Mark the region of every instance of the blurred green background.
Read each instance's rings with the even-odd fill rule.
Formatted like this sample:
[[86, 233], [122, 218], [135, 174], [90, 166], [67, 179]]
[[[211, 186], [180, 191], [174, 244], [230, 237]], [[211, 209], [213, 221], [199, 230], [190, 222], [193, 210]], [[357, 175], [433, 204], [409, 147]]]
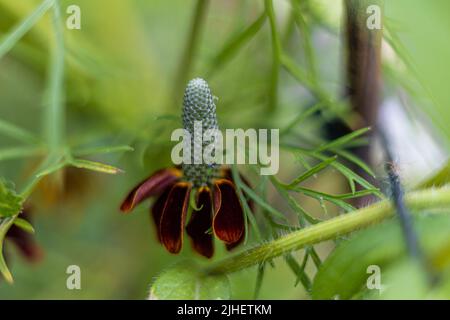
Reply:
[[[72, 3], [81, 7], [82, 30], [65, 30], [66, 47], [66, 90], [67, 122], [69, 141], [74, 144], [131, 144], [136, 151], [117, 156], [100, 156], [93, 159], [118, 166], [127, 173], [115, 176], [109, 176], [72, 170], [66, 174], [66, 193], [47, 199], [50, 188], [43, 186], [31, 199], [37, 241], [43, 247], [45, 256], [42, 261], [34, 265], [27, 264], [12, 247], [7, 245], [10, 266], [15, 278], [14, 286], [0, 281], [0, 299], [146, 299], [152, 279], [165, 268], [180, 260], [193, 256], [204, 264], [209, 262], [195, 256], [187, 244], [179, 256], [170, 255], [157, 243], [148, 212], [148, 202], [128, 216], [120, 215], [118, 207], [129, 189], [153, 171], [170, 163], [170, 131], [180, 125], [176, 117], [180, 111], [175, 91], [177, 70], [188, 37], [195, 1], [189, 0], [94, 0], [65, 0], [60, 2], [63, 10]], [[276, 113], [270, 116], [263, 115], [267, 104], [267, 84], [271, 66], [271, 46], [269, 25], [267, 21], [261, 30], [233, 59], [216, 70], [212, 63], [214, 57], [228, 40], [255, 20], [264, 9], [262, 0], [212, 0], [209, 6], [204, 28], [189, 76], [205, 77], [219, 100], [217, 104], [221, 128], [241, 128], [283, 124], [291, 118], [294, 111], [305, 105], [309, 97], [287, 74], [281, 72], [280, 103]], [[450, 27], [450, 2], [446, 0], [388, 0], [385, 5], [385, 14], [398, 31], [422, 84], [414, 82], [414, 93], [419, 97], [416, 107], [428, 116], [444, 148], [450, 147], [450, 89], [450, 43], [448, 39]], [[35, 132], [41, 132], [50, 44], [52, 40], [50, 15], [46, 14], [7, 56], [0, 60], [0, 117]], [[342, 76], [340, 32], [340, 2], [335, 0], [319, 0], [310, 3], [336, 33], [316, 25], [315, 44], [321, 79], [333, 95], [338, 95]], [[260, 295], [264, 299], [303, 299], [307, 296], [301, 286], [294, 286], [296, 278], [280, 258], [275, 261], [276, 268], [268, 267]], [[7, 32], [34, 9], [41, 2], [30, 0], [0, 0], [0, 35]], [[20, 186], [36, 164], [36, 160], [0, 161], [0, 174]], [[257, 271], [253, 268], [231, 276], [233, 299], [252, 299]], [[70, 265], [81, 266], [82, 290], [66, 290], [66, 268]], [[289, 1], [275, 0], [274, 4], [280, 30], [286, 26]], [[298, 34], [294, 34], [287, 47], [294, 57], [301, 46]], [[333, 246], [330, 242], [317, 247], [324, 258]], [[327, 189], [340, 189], [343, 182], [332, 177]], [[15, 141], [0, 136], [1, 146], [14, 145]], [[291, 171], [287, 164], [282, 170], [282, 176], [289, 176]], [[214, 261], [228, 254], [219, 249]]]

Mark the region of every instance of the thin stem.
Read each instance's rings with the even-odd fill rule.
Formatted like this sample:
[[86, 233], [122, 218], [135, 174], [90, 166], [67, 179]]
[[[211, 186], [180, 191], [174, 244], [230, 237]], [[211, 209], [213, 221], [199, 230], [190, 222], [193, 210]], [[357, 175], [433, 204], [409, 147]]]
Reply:
[[[287, 253], [304, 248], [306, 246], [335, 238], [369, 226], [380, 222], [394, 214], [394, 208], [390, 201], [384, 200], [372, 205], [352, 212], [345, 215], [341, 215], [323, 222], [289, 234], [268, 243], [263, 244], [243, 252], [217, 262], [205, 270], [210, 274], [225, 273], [232, 273], [272, 259]], [[412, 209], [417, 210], [444, 207], [450, 206], [450, 187], [448, 185], [439, 189], [431, 189], [410, 193], [405, 195], [405, 203]]]
[[174, 90], [175, 103], [178, 103], [183, 93], [183, 89], [186, 84], [191, 70], [193, 65], [193, 58], [198, 47], [199, 42], [204, 22], [206, 16], [207, 8], [209, 0], [198, 0], [196, 6], [194, 13], [191, 27], [190, 31], [183, 54], [181, 58], [176, 80], [176, 84]]
[[430, 283], [433, 284], [437, 281], [437, 276], [428, 261], [420, 245], [418, 236], [414, 228], [410, 212], [406, 206], [404, 200], [404, 191], [399, 176], [396, 171], [393, 153], [387, 137], [382, 130], [378, 130], [378, 135], [380, 136], [385, 153], [385, 156], [387, 161], [385, 167], [388, 174], [392, 196], [392, 201], [394, 204], [402, 229], [406, 244], [407, 249], [411, 257], [420, 263], [429, 278]]
[[265, 0], [265, 7], [266, 13], [269, 19], [271, 31], [273, 58], [270, 81], [269, 100], [269, 111], [273, 111], [276, 107], [278, 98], [278, 96], [279, 68], [280, 70], [282, 52], [281, 43], [277, 30], [276, 21], [272, 0]]
[[27, 17], [16, 26], [2, 41], [0, 45], [0, 59], [14, 47], [17, 43], [36, 23], [46, 12], [50, 9], [54, 2], [54, 0], [45, 0]]
[[65, 118], [63, 85], [64, 87], [64, 41], [60, 8], [59, 4], [59, 0], [55, 0], [53, 8], [53, 29], [55, 37], [55, 42], [50, 63], [49, 94], [49, 102], [45, 119], [46, 139], [51, 153], [56, 153], [61, 147], [64, 140]]

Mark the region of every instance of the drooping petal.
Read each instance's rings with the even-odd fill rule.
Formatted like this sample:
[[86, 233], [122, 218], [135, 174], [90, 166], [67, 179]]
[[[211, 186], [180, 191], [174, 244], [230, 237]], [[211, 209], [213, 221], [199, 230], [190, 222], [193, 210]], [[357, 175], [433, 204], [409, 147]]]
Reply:
[[17, 246], [21, 254], [25, 257], [28, 262], [35, 262], [40, 261], [43, 255], [43, 251], [39, 245], [35, 241], [32, 235], [23, 230], [15, 225], [14, 225], [8, 230], [7, 237], [8, 239]]
[[168, 169], [162, 169], [156, 172], [148, 178], [139, 184], [131, 191], [123, 202], [120, 208], [125, 213], [129, 212], [137, 205], [141, 202], [149, 197], [156, 195], [162, 192], [167, 188], [174, 183], [179, 179], [181, 175], [181, 171], [175, 168], [170, 168]]
[[233, 243], [226, 244], [226, 249], [229, 251], [233, 250], [235, 248], [240, 245], [243, 241], [245, 237], [245, 232], [244, 232], [239, 239], [239, 240]]
[[231, 181], [224, 179], [220, 179], [215, 182], [214, 197], [214, 204], [215, 214], [213, 220], [213, 226], [214, 232], [218, 238], [227, 243], [230, 244], [236, 243], [241, 237], [244, 232], [245, 225], [244, 224], [244, 212], [233, 184]]
[[198, 190], [197, 199], [197, 207], [201, 209], [199, 211], [193, 210], [192, 215], [188, 224], [186, 230], [191, 239], [192, 245], [195, 251], [208, 258], [211, 258], [214, 252], [213, 241], [213, 236], [211, 232], [207, 232], [212, 228], [212, 205], [211, 192], [208, 187], [203, 187]]
[[152, 205], [151, 210], [151, 215], [153, 220], [156, 227], [157, 236], [159, 241], [161, 242], [160, 227], [160, 223], [164, 208], [166, 202], [169, 194], [171, 190], [171, 188], [167, 188], [156, 200], [154, 204]]
[[[236, 183], [233, 177], [231, 169], [227, 167], [227, 168], [222, 169], [222, 177], [229, 180], [235, 184], [236, 186]], [[254, 207], [254, 203], [253, 201], [248, 195], [244, 193], [244, 196], [252, 212], [255, 212]], [[240, 173], [239, 172], [239, 177], [240, 179], [248, 188], [253, 189], [252, 186], [246, 177]]]
[[168, 195], [161, 218], [160, 225], [160, 231], [161, 241], [169, 252], [173, 253], [177, 253], [181, 250], [183, 241], [183, 231], [185, 224], [185, 220], [188, 207], [191, 184], [184, 182], [178, 182], [173, 186]]

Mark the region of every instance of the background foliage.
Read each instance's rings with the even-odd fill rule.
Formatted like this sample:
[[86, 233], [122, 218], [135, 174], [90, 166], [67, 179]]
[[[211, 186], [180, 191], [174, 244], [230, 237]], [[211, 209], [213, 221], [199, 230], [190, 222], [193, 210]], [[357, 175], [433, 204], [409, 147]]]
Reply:
[[[62, 20], [69, 4], [78, 4], [82, 11], [82, 30], [63, 30], [65, 59], [64, 88], [58, 88], [58, 43], [52, 24], [50, 9], [5, 56], [0, 55], [0, 119], [28, 131], [0, 135], [0, 176], [15, 183], [14, 190], [22, 190], [47, 151], [33, 141], [35, 136], [46, 137], [61, 148], [61, 140], [70, 148], [46, 167], [54, 170], [61, 163], [113, 174], [120, 168], [125, 174], [108, 175], [72, 168], [52, 174], [41, 182], [30, 200], [36, 241], [44, 248], [44, 260], [34, 265], [27, 265], [7, 241], [5, 251], [15, 282], [13, 286], [0, 282], [0, 298], [134, 299], [147, 297], [153, 280], [170, 265], [195, 256], [186, 245], [180, 256], [171, 256], [158, 245], [146, 206], [129, 216], [119, 215], [118, 208], [127, 190], [151, 172], [170, 163], [170, 132], [179, 126], [180, 100], [186, 44], [197, 43], [187, 77], [200, 76], [206, 78], [218, 100], [219, 123], [222, 128], [274, 127], [289, 128], [290, 141], [303, 141], [302, 148], [283, 150], [278, 181], [265, 181], [267, 195], [261, 203], [270, 203], [268, 210], [286, 213], [291, 228], [262, 229], [263, 237], [259, 240], [253, 231], [248, 245], [254, 245], [294, 230], [299, 223], [294, 201], [313, 216], [308, 224], [337, 215], [348, 201], [328, 196], [351, 193], [355, 178], [337, 162], [320, 152], [343, 153], [339, 148], [359, 137], [328, 145], [319, 134], [323, 118], [305, 115], [315, 94], [322, 89], [334, 102], [339, 100], [343, 77], [341, 20], [343, 3], [332, 0], [309, 0], [303, 24], [294, 20], [291, 1], [274, 0], [274, 16], [265, 18], [264, 1], [211, 1], [198, 39], [190, 38], [189, 32], [196, 1], [174, 0], [93, 1], [81, 0], [69, 1], [61, 0]], [[365, 265], [371, 262], [390, 269], [385, 277], [405, 290], [387, 292], [385, 297], [449, 297], [449, 259], [448, 216], [444, 215], [427, 220], [420, 213], [417, 224], [426, 249], [443, 271], [444, 285], [434, 290], [426, 290], [415, 267], [406, 259], [399, 226], [391, 221], [359, 233], [343, 245], [326, 260], [313, 285], [316, 268], [336, 246], [335, 240], [318, 244], [305, 265], [306, 272], [296, 270], [306, 251], [299, 251], [276, 259], [271, 263], [230, 275], [231, 298], [252, 298], [259, 286], [259, 298], [304, 299], [310, 297], [304, 287], [313, 289], [313, 298], [332, 298], [339, 292], [341, 298], [372, 297], [370, 292], [361, 291]], [[408, 95], [408, 115], [422, 120], [444, 154], [448, 155], [450, 144], [450, 93], [447, 88], [450, 48], [448, 40], [450, 3], [445, 0], [398, 0], [385, 2], [386, 40], [383, 49], [384, 97]], [[0, 35], [5, 35], [38, 7], [41, 1], [0, 0]], [[82, 272], [82, 290], [66, 290], [66, 267], [72, 264], [80, 265]], [[63, 99], [65, 103], [64, 129], [47, 118], [48, 105], [59, 105]], [[297, 177], [303, 189], [288, 198], [277, 188], [282, 181], [288, 183]], [[422, 180], [444, 164], [442, 158], [426, 163], [414, 180]], [[317, 172], [301, 178], [306, 160]], [[9, 181], [0, 191], [0, 198], [16, 196], [8, 191]], [[250, 167], [246, 172], [255, 185], [260, 185]], [[222, 248], [213, 261], [219, 261], [228, 254]], [[382, 161], [375, 172], [382, 178]], [[200, 265], [210, 265], [207, 261], [195, 257]], [[227, 286], [221, 279], [220, 296]], [[315, 79], [301, 77], [304, 70]], [[263, 190], [255, 188], [254, 192], [262, 198]], [[259, 214], [258, 223], [263, 226], [265, 222]], [[87, 163], [76, 159], [96, 161]]]

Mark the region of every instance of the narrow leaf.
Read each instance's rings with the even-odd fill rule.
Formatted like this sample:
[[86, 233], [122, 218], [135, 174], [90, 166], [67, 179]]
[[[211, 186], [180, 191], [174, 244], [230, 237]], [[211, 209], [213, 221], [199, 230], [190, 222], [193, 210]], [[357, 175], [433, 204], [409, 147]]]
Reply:
[[34, 156], [40, 153], [41, 149], [40, 148], [32, 147], [12, 147], [14, 148], [9, 148], [1, 149], [0, 152], [0, 161], [16, 159], [25, 158], [29, 157]]
[[297, 185], [326, 168], [333, 162], [337, 159], [337, 156], [334, 156], [327, 159], [315, 166], [305, 172], [291, 182], [288, 186], [289, 189], [289, 187], [293, 187]]
[[22, 21], [10, 32], [3, 38], [0, 44], [0, 59], [8, 52], [12, 49], [17, 42], [27, 33], [46, 12], [53, 4], [55, 0], [45, 0], [26, 18]]
[[133, 151], [135, 150], [130, 146], [126, 145], [119, 145], [117, 146], [105, 146], [86, 148], [81, 148], [77, 150], [74, 151], [73, 154], [78, 157], [86, 156], [104, 154], [117, 153]]
[[315, 152], [319, 152], [332, 149], [333, 148], [337, 148], [343, 146], [347, 143], [360, 136], [364, 134], [370, 130], [370, 128], [363, 128], [358, 130], [357, 130], [332, 141], [321, 146], [316, 149], [315, 148]]
[[90, 170], [109, 174], [115, 174], [123, 172], [121, 169], [105, 164], [88, 160], [80, 159], [74, 159], [69, 163], [73, 166], [77, 168]]
[[15, 125], [0, 119], [0, 132], [10, 137], [26, 143], [36, 144], [39, 143], [39, 139], [32, 133], [26, 130]]
[[221, 50], [215, 57], [212, 64], [213, 66], [212, 71], [214, 71], [231, 59], [246, 43], [250, 41], [261, 28], [264, 24], [266, 17], [268, 16], [264, 13], [246, 29], [241, 33], [238, 34], [229, 41]]
[[20, 218], [16, 218], [14, 221], [14, 224], [18, 227], [27, 232], [34, 235], [35, 231], [33, 227], [29, 222], [24, 219]]

